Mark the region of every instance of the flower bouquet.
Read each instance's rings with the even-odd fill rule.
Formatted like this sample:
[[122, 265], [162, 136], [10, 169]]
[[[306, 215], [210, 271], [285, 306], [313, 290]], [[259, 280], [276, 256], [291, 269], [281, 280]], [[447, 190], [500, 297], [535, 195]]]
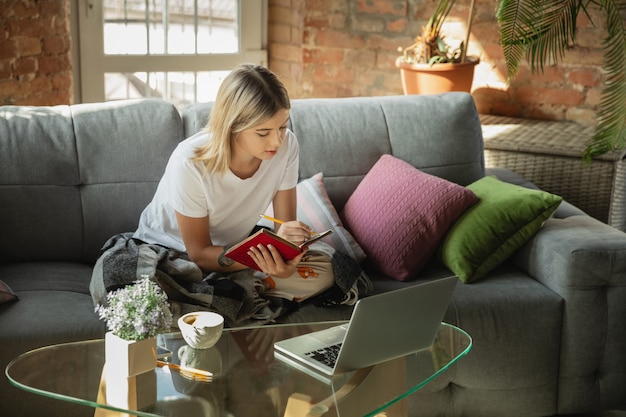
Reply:
[[173, 319], [167, 297], [156, 283], [145, 276], [133, 284], [107, 294], [107, 306], [97, 305], [96, 310], [102, 320], [106, 321], [107, 326], [112, 333], [125, 340], [136, 341], [155, 337], [158, 333], [169, 331]]
[[173, 320], [167, 297], [156, 283], [147, 276], [133, 284], [107, 294], [107, 306], [97, 305], [96, 310], [102, 320], [106, 321], [108, 329], [105, 340], [105, 357], [106, 397], [109, 404], [128, 409], [140, 409], [152, 405], [156, 400], [156, 375], [154, 370], [156, 365], [156, 337], [158, 333], [169, 331]]

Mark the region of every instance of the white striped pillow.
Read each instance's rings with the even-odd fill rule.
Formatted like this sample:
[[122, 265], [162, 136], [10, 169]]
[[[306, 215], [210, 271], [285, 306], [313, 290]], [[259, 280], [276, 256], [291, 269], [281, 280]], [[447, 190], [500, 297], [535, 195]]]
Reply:
[[[339, 252], [348, 256], [360, 263], [366, 258], [364, 251], [349, 232], [344, 228], [337, 212], [329, 198], [324, 185], [322, 172], [298, 183], [296, 188], [297, 192], [297, 219], [309, 225], [313, 230], [320, 231], [332, 229], [333, 233], [322, 240], [334, 248]], [[265, 220], [259, 223], [269, 227], [273, 227], [272, 223]], [[270, 205], [266, 214], [272, 216], [273, 210]]]

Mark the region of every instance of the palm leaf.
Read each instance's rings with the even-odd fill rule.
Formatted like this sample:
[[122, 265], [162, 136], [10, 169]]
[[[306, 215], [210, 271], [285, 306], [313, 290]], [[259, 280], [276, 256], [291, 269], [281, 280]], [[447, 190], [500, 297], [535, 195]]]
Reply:
[[605, 53], [605, 62], [604, 66], [606, 77], [598, 114], [598, 125], [594, 136], [587, 144], [583, 157], [584, 161], [589, 161], [594, 157], [618, 149], [623, 149], [626, 145], [626, 29], [623, 24], [619, 8], [614, 0], [604, 0], [599, 3], [607, 12], [607, 35], [603, 42]]
[[562, 58], [564, 52], [575, 36], [577, 14], [581, 8], [581, 0], [569, 0], [556, 2], [552, 0], [504, 0], [499, 3], [496, 13], [500, 26], [500, 36], [507, 68], [509, 81], [517, 75], [521, 61], [524, 55], [531, 65], [531, 71], [542, 70], [545, 62], [555, 62]]
[[508, 79], [511, 80], [517, 75], [519, 69], [519, 65], [526, 51], [526, 38], [524, 35], [527, 31], [526, 24], [521, 23], [528, 21], [528, 10], [520, 7], [520, 2], [512, 0], [503, 0], [499, 3], [496, 14], [500, 27], [500, 36], [507, 69]]
[[575, 38], [576, 32], [576, 19], [581, 11], [587, 12], [584, 6], [592, 1], [607, 12], [607, 35], [603, 43], [605, 54], [605, 62], [604, 67], [606, 78], [598, 113], [598, 123], [595, 135], [588, 143], [583, 155], [584, 160], [589, 161], [594, 157], [616, 149], [623, 149], [626, 145], [626, 32], [620, 12], [626, 5], [618, 0], [503, 0], [499, 2], [496, 14], [500, 25], [500, 36], [507, 68], [509, 82], [517, 75], [521, 61], [524, 57], [530, 64], [532, 71], [543, 70], [544, 65], [558, 62]]
[[537, 33], [533, 40], [529, 45], [527, 51], [527, 58], [533, 71], [539, 68], [542, 72], [544, 63], [549, 62], [551, 63], [556, 62], [563, 58], [565, 51], [575, 38], [576, 30], [576, 19], [580, 9], [578, 0], [571, 0], [554, 4], [551, 2], [546, 2], [542, 5], [543, 9], [542, 11], [543, 17], [537, 24]]

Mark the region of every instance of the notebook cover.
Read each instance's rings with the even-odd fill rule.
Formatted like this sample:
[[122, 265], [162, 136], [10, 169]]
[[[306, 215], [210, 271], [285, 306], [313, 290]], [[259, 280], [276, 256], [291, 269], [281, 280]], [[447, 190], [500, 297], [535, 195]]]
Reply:
[[266, 245], [271, 244], [278, 249], [284, 260], [291, 260], [302, 252], [302, 249], [296, 245], [284, 239], [267, 229], [262, 229], [257, 232], [236, 245], [228, 249], [225, 254], [229, 258], [256, 270], [261, 271], [252, 258], [248, 254], [249, 248], [260, 244]]

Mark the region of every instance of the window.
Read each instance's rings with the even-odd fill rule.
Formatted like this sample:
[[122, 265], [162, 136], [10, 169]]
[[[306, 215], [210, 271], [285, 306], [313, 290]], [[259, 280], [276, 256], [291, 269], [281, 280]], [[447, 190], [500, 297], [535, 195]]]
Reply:
[[265, 30], [267, 18], [265, 0], [77, 0], [80, 74], [79, 102], [92, 102], [145, 97], [158, 97], [169, 101], [181, 108], [188, 104], [213, 100], [222, 78], [236, 65], [247, 61], [267, 65], [267, 53], [265, 49]]

